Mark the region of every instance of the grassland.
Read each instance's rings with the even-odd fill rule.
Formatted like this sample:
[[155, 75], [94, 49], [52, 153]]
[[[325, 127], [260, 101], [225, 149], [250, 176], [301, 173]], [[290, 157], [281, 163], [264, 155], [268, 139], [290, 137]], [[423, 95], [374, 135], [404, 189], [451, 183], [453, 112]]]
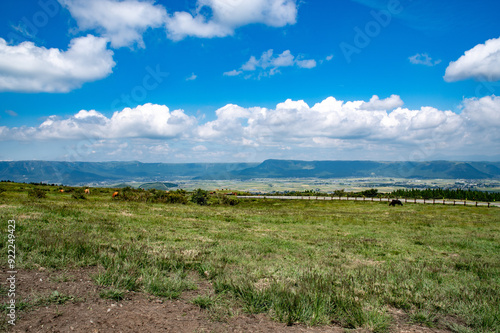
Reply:
[[2, 266], [6, 269], [7, 220], [16, 219], [17, 266], [21, 268], [59, 270], [97, 265], [98, 271], [93, 277], [96, 284], [108, 288], [101, 297], [114, 299], [133, 289], [168, 299], [175, 299], [183, 292], [196, 287], [188, 276], [193, 271], [213, 283], [217, 296], [198, 297], [194, 302], [218, 320], [230, 317], [236, 308], [249, 313], [266, 313], [273, 319], [290, 324], [326, 325], [334, 324], [347, 328], [363, 328], [376, 332], [388, 331], [393, 323], [395, 311], [404, 311], [408, 322], [460, 332], [500, 332], [500, 209], [493, 208], [411, 205], [390, 209], [386, 203], [370, 202], [242, 200], [237, 206], [181, 204], [166, 204], [112, 200], [112, 189], [94, 189], [86, 199], [77, 199], [70, 193], [59, 193], [55, 187], [43, 187], [47, 192], [46, 198], [29, 197], [28, 192], [34, 185], [1, 183], [0, 207]]

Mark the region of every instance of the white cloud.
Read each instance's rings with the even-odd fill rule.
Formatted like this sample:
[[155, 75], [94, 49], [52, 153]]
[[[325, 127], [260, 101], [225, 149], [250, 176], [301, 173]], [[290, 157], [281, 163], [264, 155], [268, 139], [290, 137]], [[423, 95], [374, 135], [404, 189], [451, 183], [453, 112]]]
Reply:
[[393, 95], [384, 99], [374, 96], [368, 101], [359, 100], [345, 101], [330, 97], [312, 106], [303, 101], [286, 100], [273, 108], [257, 107], [245, 107], [229, 104], [216, 110], [214, 120], [204, 121], [187, 115], [181, 110], [170, 111], [165, 105], [146, 104], [133, 109], [127, 108], [108, 117], [94, 110], [83, 110], [68, 118], [49, 117], [40, 126], [14, 128], [0, 127], [0, 141], [45, 142], [49, 147], [54, 142], [64, 142], [68, 140], [81, 140], [84, 153], [93, 158], [134, 159], [161, 161], [162, 155], [179, 156], [184, 161], [211, 158], [220, 162], [235, 158], [247, 161], [259, 161], [265, 158], [308, 159], [368, 159], [389, 160], [457, 156], [481, 154], [487, 156], [500, 151], [500, 97], [490, 96], [479, 99], [463, 99], [460, 114], [427, 106], [414, 109], [404, 108], [400, 96]]
[[11, 110], [6, 110], [5, 113], [13, 117], [17, 117], [18, 115], [15, 111]]
[[500, 97], [492, 95], [494, 96], [487, 96], [479, 99], [475, 98], [465, 100], [462, 106], [463, 106], [462, 116], [466, 119], [481, 127], [486, 128], [497, 127], [497, 133], [500, 128]]
[[[168, 17], [166, 21], [167, 33], [170, 38], [174, 40], [180, 40], [188, 36], [207, 38], [218, 37], [224, 37], [233, 34], [235, 29], [248, 24], [261, 23], [269, 26], [278, 27], [296, 23], [297, 7], [295, 0], [254, 0], [250, 1], [242, 0], [198, 0], [196, 13], [194, 15], [186, 12], [176, 12], [172, 15]], [[206, 15], [206, 8], [210, 8], [211, 16]]]
[[310, 69], [316, 67], [317, 64], [315, 60], [311, 59], [312, 60], [297, 60], [296, 62], [297, 66], [301, 68], [305, 68]]
[[441, 61], [440, 59], [438, 60], [433, 61], [433, 60], [427, 53], [423, 53], [421, 54], [417, 54], [410, 57], [409, 56], [409, 61], [413, 64], [418, 64], [428, 66], [430, 67], [438, 65]]
[[53, 48], [37, 47], [31, 42], [24, 42], [15, 46], [9, 46], [4, 39], [0, 38], [0, 91], [33, 92], [67, 92], [80, 87], [84, 83], [101, 79], [109, 75], [115, 65], [113, 58], [113, 52], [107, 49], [107, 41], [103, 38], [88, 35], [84, 37], [80, 37], [72, 40], [67, 51], [63, 51]]
[[144, 48], [143, 35], [147, 29], [165, 27], [167, 35], [170, 39], [177, 41], [189, 36], [203, 38], [223, 37], [233, 35], [236, 29], [245, 25], [259, 23], [274, 27], [280, 27], [296, 23], [297, 11], [296, 0], [197, 0], [195, 13], [180, 11], [169, 14], [163, 6], [156, 4], [151, 0], [58, 0], [64, 7], [68, 9], [77, 22], [78, 28], [83, 31], [92, 30], [110, 40], [113, 48], [137, 45]]
[[204, 141], [223, 140], [240, 144], [249, 143], [267, 146], [286, 143], [307, 144], [314, 146], [314, 142], [334, 140], [370, 141], [397, 140], [401, 142], [414, 143], [431, 138], [433, 131], [440, 131], [452, 136], [460, 132], [463, 122], [460, 116], [450, 111], [442, 111], [428, 107], [423, 107], [419, 110], [412, 110], [401, 108], [402, 102], [399, 96], [393, 95], [387, 99], [381, 100], [375, 95], [369, 102], [359, 101], [352, 101], [344, 102], [331, 97], [311, 107], [303, 101], [296, 101], [288, 100], [277, 105], [275, 109], [259, 108], [261, 107], [245, 108], [230, 104], [216, 111], [217, 119], [206, 123], [198, 127], [198, 137]]
[[160, 138], [169, 139], [187, 136], [196, 123], [196, 119], [187, 115], [181, 110], [170, 111], [167, 106], [148, 103], [132, 109], [128, 108], [116, 112], [109, 118], [101, 113], [94, 110], [82, 110], [73, 116], [66, 119], [61, 119], [55, 116], [49, 116], [39, 127], [23, 127], [10, 129], [9, 134], [13, 139], [22, 140], [34, 140], [95, 139], [142, 138]]
[[136, 44], [144, 48], [144, 43], [142, 37], [143, 33], [149, 28], [157, 28], [163, 26], [167, 16], [166, 10], [160, 5], [155, 5], [149, 1], [125, 0], [126, 1], [108, 0], [59, 0], [60, 3], [69, 10], [71, 14], [76, 20], [80, 30], [95, 30], [111, 41], [111, 45], [115, 48], [126, 46], [131, 46]]
[[316, 67], [317, 64], [315, 60], [311, 59], [302, 59], [302, 56], [295, 57], [290, 50], [286, 50], [280, 54], [276, 56], [273, 49], [269, 49], [268, 51], [263, 52], [260, 58], [258, 60], [255, 56], [251, 56], [247, 62], [241, 66], [240, 70], [234, 70], [224, 73], [225, 76], [236, 76], [246, 71], [248, 72], [259, 71], [259, 77], [264, 76], [271, 76], [279, 72], [279, 69], [283, 67], [289, 67], [296, 66], [300, 68], [305, 68], [310, 69]]
[[237, 76], [243, 73], [243, 71], [237, 70], [231, 70], [233, 71], [224, 72], [223, 75], [226, 76]]
[[213, 21], [207, 21], [207, 19], [201, 15], [198, 15], [194, 17], [190, 14], [186, 12], [177, 12], [167, 19], [166, 23], [167, 33], [169, 38], [176, 41], [183, 39], [188, 36], [193, 36], [203, 38], [224, 37], [233, 34], [233, 30], [230, 28]]
[[369, 102], [364, 102], [360, 107], [365, 110], [392, 110], [398, 107], [400, 107], [404, 104], [399, 95], [391, 95], [390, 97], [383, 100], [380, 100], [378, 96], [374, 95], [370, 100]]
[[469, 50], [455, 62], [451, 62], [447, 68], [444, 78], [446, 82], [461, 81], [459, 80], [474, 79], [480, 81], [495, 81], [500, 80], [500, 38], [487, 40], [484, 44], [480, 44]]
[[187, 78], [186, 77], [186, 81], [193, 81], [197, 79], [197, 75], [193, 73], [192, 74], [192, 75]]
[[326, 60], [327, 61], [331, 61], [334, 57], [334, 55], [330, 55], [325, 58]]
[[194, 147], [193, 146], [192, 151], [199, 152], [207, 151], [208, 149], [208, 148], [202, 145], [198, 145]]

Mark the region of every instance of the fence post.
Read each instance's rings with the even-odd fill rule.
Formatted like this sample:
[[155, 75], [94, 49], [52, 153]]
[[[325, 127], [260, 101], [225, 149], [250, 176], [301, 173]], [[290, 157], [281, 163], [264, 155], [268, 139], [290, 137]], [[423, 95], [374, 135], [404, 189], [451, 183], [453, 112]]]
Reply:
[[488, 202], [488, 208], [490, 208], [490, 202]]
[[443, 199], [443, 205], [445, 205], [445, 199]]
[[478, 202], [476, 200], [476, 208], [478, 206]]
[[414, 198], [414, 202], [416, 205], [416, 198]]
[[424, 197], [423, 201], [424, 199], [423, 203], [425, 204], [426, 203], [426, 199]]
[[435, 199], [433, 199], [433, 206], [435, 203]]
[[455, 206], [456, 202], [455, 199], [453, 202], [453, 206]]

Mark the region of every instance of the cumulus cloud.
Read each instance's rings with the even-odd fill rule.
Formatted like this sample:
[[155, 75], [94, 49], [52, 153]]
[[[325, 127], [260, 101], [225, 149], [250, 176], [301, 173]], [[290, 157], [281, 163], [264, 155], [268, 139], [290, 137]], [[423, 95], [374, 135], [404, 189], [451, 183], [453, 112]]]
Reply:
[[68, 118], [49, 117], [40, 126], [14, 128], [0, 127], [0, 141], [55, 141], [93, 139], [88, 149], [90, 154], [95, 151], [102, 158], [102, 152], [124, 156], [134, 156], [157, 161], [162, 155], [177, 156], [185, 160], [197, 155], [201, 159], [211, 156], [221, 161], [239, 157], [245, 160], [257, 161], [266, 158], [295, 158], [316, 159], [337, 158], [364, 159], [368, 158], [385, 160], [402, 158], [415, 159], [414, 151], [419, 156], [446, 156], [454, 152], [458, 156], [465, 154], [489, 154], [498, 151], [500, 139], [500, 97], [490, 96], [479, 99], [463, 99], [460, 113], [425, 106], [415, 109], [404, 108], [400, 96], [393, 95], [384, 99], [374, 96], [368, 101], [359, 100], [345, 101], [330, 97], [312, 106], [301, 100], [296, 101], [289, 99], [272, 108], [258, 107], [245, 107], [229, 104], [216, 110], [214, 119], [204, 122], [186, 114], [181, 110], [170, 111], [165, 105], [146, 104], [133, 109], [128, 108], [115, 112], [110, 118], [94, 110], [83, 110]]
[[305, 68], [310, 69], [316, 67], [317, 64], [315, 60], [311, 59], [303, 59], [303, 56], [299, 56], [295, 57], [290, 50], [286, 50], [278, 55], [274, 55], [274, 49], [270, 49], [264, 52], [258, 60], [255, 56], [251, 56], [249, 60], [241, 66], [240, 70], [234, 70], [224, 73], [225, 76], [236, 76], [241, 74], [244, 72], [251, 72], [258, 71], [259, 77], [264, 76], [271, 76], [280, 72], [279, 68], [286, 67], [291, 67], [296, 66], [300, 68]]
[[450, 63], [446, 70], [444, 78], [446, 82], [461, 81], [459, 80], [474, 79], [480, 81], [495, 81], [500, 80], [500, 38], [495, 39], [491, 39], [482, 44], [477, 45], [468, 51], [456, 61]]
[[84, 37], [75, 38], [71, 41], [67, 51], [63, 51], [53, 48], [37, 47], [33, 42], [26, 42], [13, 46], [8, 45], [4, 39], [0, 38], [0, 91], [33, 92], [67, 92], [80, 87], [84, 83], [101, 79], [109, 75], [115, 65], [113, 58], [113, 52], [107, 49], [107, 41], [103, 38], [88, 35]]
[[399, 95], [391, 95], [390, 97], [383, 100], [380, 100], [378, 96], [374, 95], [370, 100], [369, 102], [365, 102], [359, 107], [365, 110], [392, 110], [398, 107], [400, 107], [404, 104]]
[[187, 115], [181, 110], [170, 111], [167, 106], [148, 103], [134, 108], [127, 108], [116, 112], [109, 118], [101, 113], [94, 110], [81, 110], [73, 116], [66, 119], [61, 119], [55, 116], [49, 116], [39, 127], [29, 127], [13, 128], [9, 130], [9, 137], [20, 140], [59, 140], [70, 139], [74, 140], [83, 139], [153, 138], [169, 139], [182, 137], [190, 132], [196, 123], [196, 119]]
[[423, 53], [421, 54], [417, 54], [410, 57], [409, 56], [409, 60], [412, 64], [423, 65], [431, 67], [437, 65], [442, 62], [440, 61], [442, 60], [433, 60], [427, 53]]
[[463, 102], [462, 108], [463, 106], [462, 116], [466, 119], [481, 127], [486, 128], [497, 127], [497, 131], [500, 127], [500, 97], [492, 95], [494, 96], [487, 96], [479, 99], [475, 98], [467, 99]]
[[235, 29], [245, 25], [259, 23], [274, 27], [280, 27], [296, 23], [297, 11], [296, 0], [197, 0], [196, 9], [192, 12], [180, 11], [169, 14], [163, 6], [156, 4], [151, 0], [57, 0], [68, 10], [75, 19], [80, 30], [92, 30], [110, 40], [113, 48], [137, 45], [144, 48], [143, 34], [147, 29], [165, 27], [168, 38], [178, 41], [190, 36], [201, 38], [209, 38], [230, 36], [234, 34]]
[[142, 35], [149, 28], [157, 28], [163, 26], [167, 15], [165, 8], [160, 5], [156, 5], [149, 1], [127, 0], [123, 1], [111, 0], [58, 0], [62, 5], [68, 9], [77, 22], [78, 26], [80, 30], [95, 30], [111, 41], [111, 45], [115, 48], [126, 46], [131, 46], [135, 44], [144, 47]]
[[235, 29], [248, 24], [261, 23], [269, 26], [278, 27], [296, 23], [297, 7], [295, 0], [254, 0], [250, 1], [242, 0], [197, 0], [197, 11], [193, 14], [185, 12], [176, 12], [168, 17], [166, 21], [167, 33], [172, 40], [180, 40], [188, 36], [208, 38], [217, 37], [224, 37], [233, 34]]
[[259, 108], [261, 107], [245, 108], [230, 104], [216, 111], [217, 119], [206, 123], [198, 127], [198, 135], [200, 139], [207, 140], [222, 139], [231, 142], [237, 141], [241, 144], [250, 145], [269, 145], [281, 143], [291, 143], [310, 144], [314, 146], [314, 142], [337, 142], [334, 140], [361, 140], [377, 142], [385, 140], [398, 140], [407, 143], [430, 139], [434, 131], [454, 135], [462, 129], [463, 123], [461, 116], [449, 111], [442, 111], [429, 107], [423, 107], [418, 110], [410, 110], [402, 107], [402, 102], [399, 96], [393, 95], [387, 99], [381, 100], [375, 95], [369, 102], [359, 101], [343, 101], [330, 97], [311, 107], [303, 101], [296, 101], [288, 100], [277, 105], [275, 109]]

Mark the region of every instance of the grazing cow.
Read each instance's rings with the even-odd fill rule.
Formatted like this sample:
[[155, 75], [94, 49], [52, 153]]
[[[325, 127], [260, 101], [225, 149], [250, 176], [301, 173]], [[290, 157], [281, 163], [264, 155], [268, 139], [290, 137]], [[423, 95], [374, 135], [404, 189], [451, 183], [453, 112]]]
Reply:
[[393, 207], [397, 205], [403, 206], [403, 203], [399, 200], [395, 199], [397, 200], [392, 200], [389, 204], [389, 206], [393, 206]]
[[89, 188], [85, 189], [84, 193], [86, 194], [90, 194], [90, 190], [88, 189]]
[[119, 195], [119, 191], [118, 193], [117, 191], [113, 193], [112, 198], [114, 198], [118, 196]]
[[64, 189], [60, 189], [59, 191], [60, 193], [64, 193]]

